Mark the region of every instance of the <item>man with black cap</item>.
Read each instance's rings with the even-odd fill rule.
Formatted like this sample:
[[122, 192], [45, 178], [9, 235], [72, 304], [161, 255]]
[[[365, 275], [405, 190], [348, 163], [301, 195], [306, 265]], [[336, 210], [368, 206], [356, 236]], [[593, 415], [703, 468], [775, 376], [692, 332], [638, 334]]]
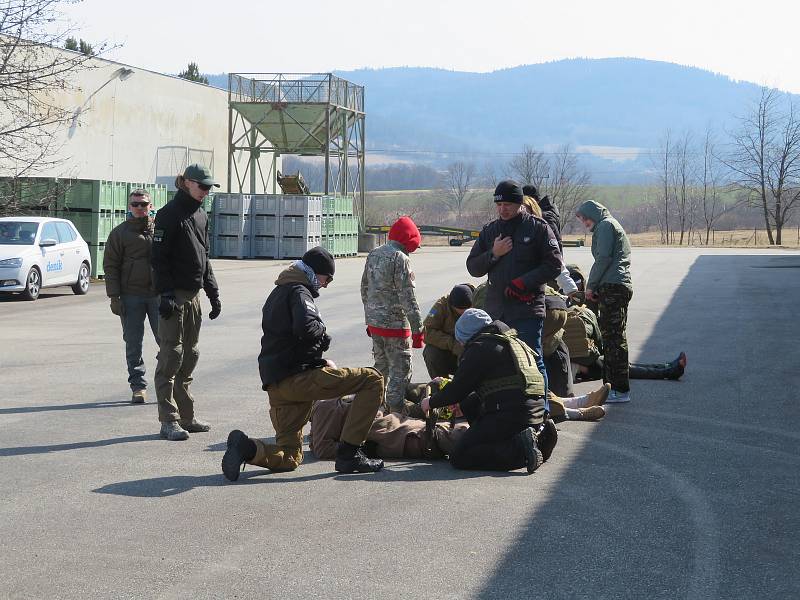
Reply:
[[355, 394], [351, 408], [345, 421], [337, 448], [335, 469], [342, 473], [375, 472], [383, 468], [383, 461], [368, 459], [361, 449], [383, 399], [384, 388], [383, 377], [373, 368], [335, 368], [331, 362], [321, 358], [332, 342], [314, 302], [321, 288], [326, 288], [333, 279], [335, 264], [333, 256], [321, 246], [306, 251], [302, 258], [280, 273], [262, 311], [263, 334], [258, 362], [263, 389], [268, 393], [270, 418], [276, 434], [274, 445], [250, 438], [239, 429], [230, 432], [222, 462], [223, 474], [231, 481], [237, 480], [241, 466], [245, 463], [264, 467], [274, 471], [288, 471], [296, 469], [303, 460], [303, 428], [310, 419], [313, 404], [318, 400]]
[[488, 285], [485, 302], [485, 309], [492, 318], [500, 320], [517, 331], [520, 338], [535, 352], [538, 369], [546, 378], [545, 366], [542, 357], [542, 332], [545, 315], [545, 283], [559, 275], [563, 264], [557, 240], [545, 221], [530, 214], [522, 208], [523, 191], [515, 181], [506, 180], [499, 183], [495, 190], [494, 198], [499, 218], [484, 226], [466, 261], [468, 272], [475, 277], [482, 277], [488, 274]]
[[456, 321], [455, 339], [465, 347], [453, 380], [431, 397], [423, 398], [421, 408], [425, 411], [435, 408], [458, 403], [470, 426], [459, 439], [450, 455], [451, 464], [458, 469], [475, 469], [508, 471], [526, 467], [529, 474], [534, 472], [551, 454], [557, 440], [555, 426], [545, 413], [545, 386], [543, 374], [537, 367], [531, 350], [504, 322], [493, 320], [484, 310], [469, 308]]
[[201, 206], [212, 186], [219, 187], [208, 168], [199, 164], [191, 164], [175, 180], [176, 193], [172, 200], [157, 212], [154, 224], [151, 263], [155, 290], [160, 294], [158, 335], [160, 339], [158, 359], [154, 380], [158, 404], [161, 437], [173, 441], [188, 439], [190, 433], [209, 432], [210, 425], [195, 418], [193, 397], [189, 389], [199, 356], [198, 344], [202, 315], [198, 291], [203, 288], [211, 304], [210, 319], [216, 319], [221, 311], [218, 287], [209, 259], [208, 217]]
[[455, 323], [464, 311], [472, 306], [474, 285], [467, 283], [454, 286], [448, 296], [441, 297], [433, 306], [426, 317], [423, 324], [426, 334], [426, 344], [423, 355], [428, 372], [431, 379], [438, 377], [450, 377], [456, 371], [459, 358], [463, 351], [463, 347], [455, 338]]

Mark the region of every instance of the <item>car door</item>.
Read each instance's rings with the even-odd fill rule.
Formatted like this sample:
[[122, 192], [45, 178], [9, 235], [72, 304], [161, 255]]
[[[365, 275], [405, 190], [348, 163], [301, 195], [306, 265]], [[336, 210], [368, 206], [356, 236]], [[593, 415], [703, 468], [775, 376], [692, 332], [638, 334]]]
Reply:
[[71, 225], [65, 221], [60, 221], [55, 223], [63, 253], [64, 273], [67, 283], [76, 283], [78, 276], [78, 270], [82, 262], [81, 245], [77, 239], [77, 235]]
[[45, 240], [51, 239], [56, 241], [56, 244], [52, 246], [39, 246], [42, 252], [43, 262], [43, 270], [42, 274], [43, 286], [47, 286], [60, 285], [66, 283], [68, 275], [65, 268], [65, 262], [63, 246], [60, 242], [55, 222], [45, 222], [40, 230], [39, 240], [39, 244]]

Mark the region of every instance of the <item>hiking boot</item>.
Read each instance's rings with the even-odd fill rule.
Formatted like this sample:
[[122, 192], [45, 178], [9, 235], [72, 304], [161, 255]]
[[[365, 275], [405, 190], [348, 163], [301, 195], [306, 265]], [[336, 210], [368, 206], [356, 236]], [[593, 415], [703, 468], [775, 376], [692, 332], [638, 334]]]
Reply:
[[605, 383], [601, 388], [587, 394], [587, 399], [585, 405], [587, 407], [600, 406], [606, 402], [611, 390], [611, 387], [609, 383]]
[[606, 404], [617, 403], [625, 403], [630, 402], [631, 398], [630, 395], [630, 391], [624, 392], [617, 391], [612, 389], [606, 401]]
[[164, 422], [161, 424], [160, 435], [161, 437], [170, 441], [180, 441], [187, 440], [189, 436], [187, 431], [181, 427], [179, 423], [174, 421]]
[[556, 445], [558, 437], [557, 429], [553, 420], [548, 418], [542, 425], [538, 434], [537, 435], [537, 446], [540, 450], [544, 461], [547, 461], [550, 457], [554, 448]]
[[358, 473], [377, 472], [383, 468], [384, 464], [383, 459], [369, 459], [363, 452], [360, 447], [344, 442], [340, 442], [337, 448], [337, 452], [335, 464], [335, 471], [342, 473]]
[[131, 404], [144, 404], [146, 401], [146, 390], [142, 389], [132, 391]]
[[544, 461], [542, 453], [537, 444], [537, 436], [532, 427], [529, 427], [517, 434], [522, 444], [524, 450], [528, 475], [531, 474], [542, 465]]
[[227, 447], [222, 459], [221, 465], [224, 476], [230, 481], [236, 481], [246, 461], [243, 450], [244, 443], [249, 439], [247, 435], [240, 430], [232, 430], [229, 434], [227, 440]]
[[584, 408], [579, 408], [578, 410], [580, 413], [580, 420], [585, 421], [596, 421], [604, 417], [606, 413], [605, 409], [601, 406], [591, 406]]
[[209, 423], [197, 420], [198, 419], [193, 419], [189, 421], [185, 420], [181, 420], [179, 423], [183, 429], [190, 433], [197, 433], [208, 432], [212, 426]]

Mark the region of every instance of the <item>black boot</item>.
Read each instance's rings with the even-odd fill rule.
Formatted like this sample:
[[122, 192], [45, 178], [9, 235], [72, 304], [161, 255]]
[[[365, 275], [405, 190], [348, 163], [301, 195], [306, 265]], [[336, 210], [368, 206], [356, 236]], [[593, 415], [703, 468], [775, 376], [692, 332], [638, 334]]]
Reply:
[[335, 470], [341, 473], [353, 473], [358, 472], [362, 473], [371, 472], [376, 472], [382, 469], [384, 465], [383, 460], [379, 459], [369, 459], [363, 452], [360, 447], [342, 441], [338, 443], [335, 465]]
[[529, 427], [516, 434], [522, 446], [525, 456], [527, 470], [528, 474], [531, 474], [542, 465], [544, 461], [542, 453], [537, 444], [537, 435], [533, 428]]
[[230, 481], [237, 481], [242, 467], [246, 462], [254, 457], [257, 449], [255, 443], [243, 432], [239, 430], [234, 430], [229, 433], [227, 441], [227, 448], [222, 460], [222, 470], [225, 477]]
[[550, 457], [557, 442], [558, 436], [557, 430], [554, 421], [548, 417], [538, 429], [537, 440], [537, 445], [541, 452], [544, 461], [547, 461]]

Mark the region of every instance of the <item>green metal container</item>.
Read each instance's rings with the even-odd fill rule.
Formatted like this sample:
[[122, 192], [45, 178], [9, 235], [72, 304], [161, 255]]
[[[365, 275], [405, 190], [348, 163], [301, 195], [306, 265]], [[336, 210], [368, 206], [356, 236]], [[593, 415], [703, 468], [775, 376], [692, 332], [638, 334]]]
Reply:
[[88, 245], [92, 264], [91, 276], [97, 278], [103, 277], [104, 275], [103, 263], [105, 244], [100, 244]]

